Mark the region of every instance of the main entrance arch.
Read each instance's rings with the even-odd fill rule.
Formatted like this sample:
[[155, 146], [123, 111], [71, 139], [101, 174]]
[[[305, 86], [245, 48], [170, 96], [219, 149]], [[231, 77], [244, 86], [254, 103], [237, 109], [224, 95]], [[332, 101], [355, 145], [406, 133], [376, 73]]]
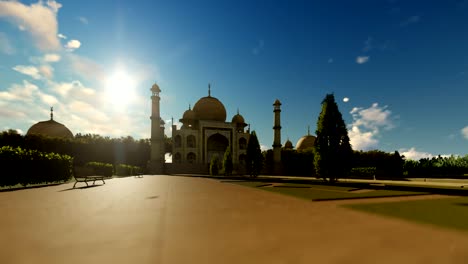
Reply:
[[217, 133], [210, 136], [207, 141], [207, 160], [205, 161], [210, 162], [212, 158], [212, 157], [217, 156], [221, 162], [223, 157], [224, 153], [229, 145], [229, 140], [224, 136], [219, 133]]

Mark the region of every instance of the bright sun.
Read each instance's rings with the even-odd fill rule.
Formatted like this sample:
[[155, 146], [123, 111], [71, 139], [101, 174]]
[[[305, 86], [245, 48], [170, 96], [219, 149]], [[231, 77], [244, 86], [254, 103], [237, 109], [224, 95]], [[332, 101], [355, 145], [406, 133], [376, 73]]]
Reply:
[[113, 104], [120, 105], [125, 105], [129, 103], [133, 99], [135, 90], [135, 82], [130, 76], [130, 75], [123, 71], [117, 71], [109, 77], [106, 82], [106, 89], [107, 93]]

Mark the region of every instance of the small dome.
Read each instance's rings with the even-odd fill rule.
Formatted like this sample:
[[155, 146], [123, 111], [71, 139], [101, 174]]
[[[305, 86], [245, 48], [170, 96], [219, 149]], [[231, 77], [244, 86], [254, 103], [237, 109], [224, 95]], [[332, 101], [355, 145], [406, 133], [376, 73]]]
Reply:
[[194, 106], [193, 109], [196, 115], [196, 119], [201, 120], [205, 120], [225, 122], [226, 118], [226, 111], [224, 105], [215, 97], [208, 96], [200, 99], [197, 102]]
[[232, 119], [232, 123], [241, 124], [245, 124], [245, 120], [244, 120], [243, 116], [238, 113], [239, 114], [234, 115]]
[[299, 150], [304, 150], [310, 148], [312, 148], [314, 145], [316, 137], [311, 135], [306, 135], [302, 137], [298, 140], [298, 141], [296, 145], [296, 149]]
[[72, 133], [66, 126], [51, 119], [52, 120], [38, 122], [29, 128], [26, 135], [38, 134], [40, 135], [52, 137], [70, 138], [74, 138]]
[[196, 115], [194, 111], [189, 107], [189, 109], [184, 112], [183, 117], [184, 120], [194, 120], [196, 119]]
[[291, 141], [289, 139], [285, 142], [284, 147], [286, 149], [293, 149], [293, 145]]

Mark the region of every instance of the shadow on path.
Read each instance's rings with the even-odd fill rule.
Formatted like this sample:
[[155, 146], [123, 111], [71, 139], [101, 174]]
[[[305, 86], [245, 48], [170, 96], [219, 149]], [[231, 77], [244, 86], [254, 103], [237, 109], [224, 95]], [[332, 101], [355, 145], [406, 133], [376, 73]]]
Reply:
[[57, 192], [61, 192], [74, 190], [85, 189], [97, 187], [102, 186], [104, 185], [102, 184], [98, 185], [94, 185], [86, 186], [77, 187], [73, 188], [73, 187], [66, 189], [60, 190]]

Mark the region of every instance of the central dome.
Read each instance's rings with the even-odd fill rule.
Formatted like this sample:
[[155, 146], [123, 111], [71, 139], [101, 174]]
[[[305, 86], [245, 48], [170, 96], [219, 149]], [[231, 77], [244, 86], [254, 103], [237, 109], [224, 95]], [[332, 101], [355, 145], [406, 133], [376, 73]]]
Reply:
[[195, 112], [197, 120], [205, 120], [225, 122], [226, 118], [226, 110], [223, 104], [215, 97], [208, 96], [202, 98], [198, 100], [196, 104], [194, 105], [193, 110]]

